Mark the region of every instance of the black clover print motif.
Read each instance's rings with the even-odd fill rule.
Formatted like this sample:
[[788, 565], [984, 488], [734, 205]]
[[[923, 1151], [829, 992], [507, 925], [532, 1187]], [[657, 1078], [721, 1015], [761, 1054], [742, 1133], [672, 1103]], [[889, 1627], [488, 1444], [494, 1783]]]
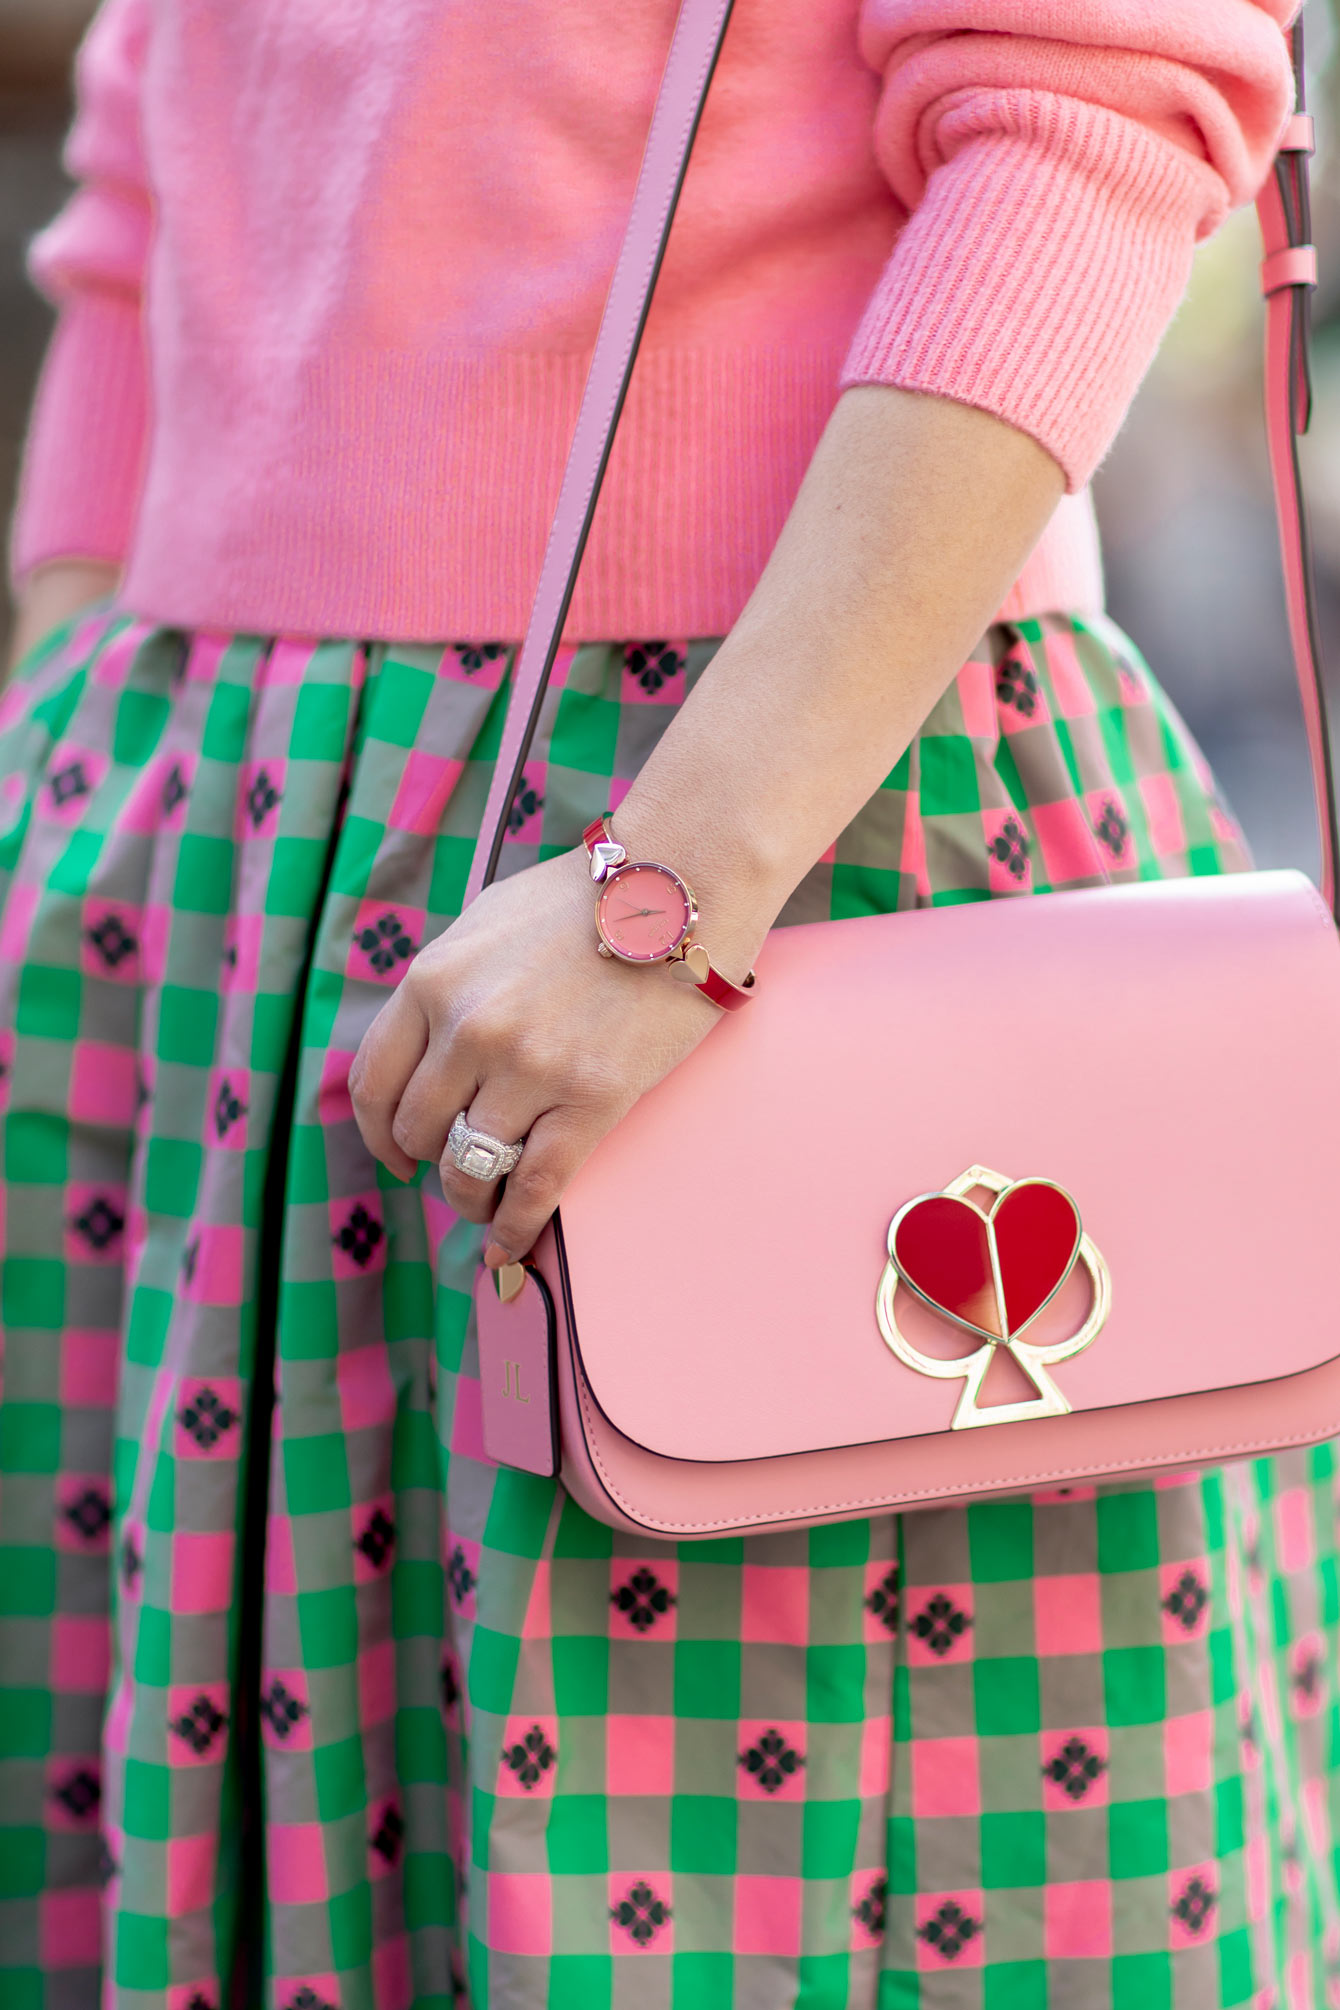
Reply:
[[776, 1728], [768, 1728], [754, 1744], [739, 1753], [736, 1763], [769, 1795], [776, 1793], [805, 1763], [803, 1755], [789, 1744]]
[[263, 1694], [259, 1706], [261, 1715], [266, 1719], [274, 1736], [281, 1742], [285, 1742], [309, 1713], [308, 1705], [293, 1694], [279, 1678], [275, 1676]]
[[471, 1569], [462, 1546], [456, 1543], [451, 1553], [447, 1566], [447, 1583], [453, 1602], [459, 1607], [463, 1604], [475, 1587], [476, 1577]]
[[911, 1630], [937, 1657], [944, 1658], [972, 1624], [971, 1616], [960, 1608], [943, 1592], [936, 1592], [911, 1622]]
[[880, 1875], [873, 1880], [853, 1910], [853, 1916], [873, 1940], [883, 1939], [886, 1924], [888, 1881], [886, 1876]]
[[1116, 861], [1120, 861], [1125, 852], [1129, 830], [1128, 822], [1115, 801], [1109, 797], [1104, 802], [1094, 825], [1094, 834]]
[[1032, 669], [1021, 659], [1011, 656], [1002, 663], [997, 674], [996, 691], [999, 702], [1009, 705], [1025, 718], [1031, 718], [1037, 710], [1038, 698], [1038, 680]]
[[935, 1912], [917, 1928], [917, 1937], [947, 1961], [955, 1961], [982, 1930], [983, 1922], [967, 1911], [957, 1899], [949, 1898], [944, 1901]]
[[80, 1539], [89, 1546], [99, 1543], [108, 1530], [111, 1519], [111, 1508], [108, 1493], [102, 1488], [90, 1484], [63, 1504], [60, 1511], [63, 1519]]
[[659, 693], [666, 684], [683, 672], [685, 664], [685, 656], [661, 639], [629, 645], [625, 651], [625, 665], [630, 674], [645, 692], [652, 696]]
[[865, 1606], [890, 1635], [897, 1632], [899, 1620], [899, 1567], [894, 1563], [865, 1599]]
[[227, 1723], [227, 1719], [208, 1695], [202, 1692], [169, 1724], [169, 1728], [198, 1757], [205, 1756]]
[[238, 1424], [238, 1415], [211, 1387], [203, 1386], [184, 1404], [178, 1414], [179, 1424], [203, 1452], [211, 1450]]
[[1107, 1767], [1107, 1762], [1077, 1735], [1071, 1735], [1043, 1767], [1043, 1773], [1068, 1799], [1077, 1804], [1082, 1801]]
[[661, 1583], [647, 1566], [643, 1565], [636, 1570], [627, 1582], [611, 1594], [610, 1602], [637, 1632], [645, 1634], [676, 1605], [675, 1596]]
[[660, 1931], [672, 1918], [671, 1910], [645, 1880], [638, 1879], [618, 1903], [610, 1908], [610, 1917], [628, 1936], [637, 1947], [644, 1949], [651, 1945]]
[[1172, 1915], [1192, 1936], [1200, 1937], [1204, 1932], [1217, 1902], [1217, 1894], [1202, 1875], [1197, 1873], [1190, 1878], [1179, 1893], [1171, 1908]]
[[1325, 1678], [1325, 1662], [1314, 1646], [1306, 1646], [1300, 1650], [1290, 1678], [1291, 1694], [1296, 1715], [1311, 1714], [1317, 1707], [1323, 1695]]
[[180, 764], [174, 763], [165, 781], [161, 797], [162, 809], [165, 816], [170, 817], [187, 798], [188, 791]]
[[359, 929], [354, 936], [354, 943], [366, 956], [371, 967], [380, 975], [385, 975], [395, 969], [397, 964], [408, 960], [415, 954], [415, 944], [399, 916], [392, 912], [382, 916], [375, 922]]
[[503, 1750], [502, 1762], [514, 1775], [525, 1792], [533, 1791], [543, 1777], [555, 1765], [557, 1753], [538, 1724], [531, 1727], [522, 1738]]
[[54, 808], [61, 809], [91, 793], [91, 786], [83, 762], [76, 757], [48, 776], [48, 787]]
[[400, 1855], [405, 1831], [405, 1824], [400, 1810], [393, 1802], [384, 1808], [369, 1838], [369, 1846], [387, 1865], [394, 1865]]
[[82, 1823], [91, 1819], [99, 1807], [102, 1796], [101, 1784], [95, 1772], [81, 1765], [56, 1783], [52, 1790], [53, 1798], [59, 1802], [71, 1820]]
[[125, 1231], [125, 1217], [122, 1208], [114, 1197], [96, 1194], [70, 1225], [91, 1250], [100, 1255], [106, 1253]]
[[86, 931], [86, 937], [104, 967], [113, 972], [129, 958], [137, 953], [139, 946], [138, 939], [125, 926], [120, 916], [113, 911], [103, 916]]
[[217, 1137], [222, 1141], [230, 1129], [247, 1111], [247, 1106], [238, 1096], [232, 1084], [225, 1078], [220, 1081], [213, 1108], [213, 1122]]
[[388, 1560], [395, 1542], [395, 1531], [393, 1523], [381, 1507], [376, 1507], [354, 1544], [374, 1570], [380, 1570]]
[[460, 667], [468, 674], [473, 674], [504, 655], [505, 645], [497, 643], [472, 644], [458, 642], [450, 645], [457, 658]]
[[384, 1237], [384, 1226], [360, 1201], [352, 1209], [348, 1217], [332, 1237], [333, 1243], [361, 1269], [366, 1268]]
[[439, 1687], [443, 1711], [446, 1716], [451, 1717], [460, 1699], [460, 1686], [456, 1671], [451, 1660], [447, 1659], [442, 1662], [439, 1679]]
[[280, 802], [280, 794], [265, 769], [261, 768], [255, 776], [244, 800], [247, 813], [254, 830], [259, 831], [266, 819]]
[[1031, 848], [1030, 841], [1018, 819], [1012, 816], [1005, 821], [1000, 830], [986, 845], [988, 856], [1003, 864], [1012, 878], [1021, 882], [1027, 872]]
[[1194, 1631], [1209, 1601], [1208, 1589], [1196, 1572], [1189, 1567], [1182, 1571], [1177, 1581], [1162, 1601], [1163, 1610], [1187, 1633]]
[[523, 782], [514, 799], [508, 814], [507, 827], [510, 835], [517, 836], [529, 820], [543, 808], [544, 798], [530, 782]]

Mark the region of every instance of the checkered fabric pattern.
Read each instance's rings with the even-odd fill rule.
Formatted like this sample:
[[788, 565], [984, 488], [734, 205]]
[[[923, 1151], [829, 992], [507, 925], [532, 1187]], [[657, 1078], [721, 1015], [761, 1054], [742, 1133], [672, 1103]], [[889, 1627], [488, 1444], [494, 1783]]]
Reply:
[[[677, 1545], [612, 1535], [549, 1485], [484, 1458], [469, 1299], [479, 1232], [452, 1220], [430, 1174], [403, 1187], [368, 1160], [351, 1119], [346, 1071], [362, 1032], [417, 948], [457, 912], [502, 720], [510, 652], [500, 645], [412, 648], [180, 634], [104, 613], [51, 640], [0, 700], [0, 1047], [5, 1195], [0, 1507], [0, 2003], [13, 2010], [603, 2010], [1302, 2010], [1340, 2003], [1340, 1927], [1334, 1871], [1338, 1587], [1335, 1447], [1141, 1486], [1085, 1488], [775, 1536]], [[1240, 868], [1241, 844], [1183, 727], [1125, 639], [1100, 620], [1059, 617], [991, 631], [897, 769], [791, 900], [786, 920], [1027, 895], [1079, 884]], [[657, 641], [565, 651], [505, 847], [508, 871], [573, 844], [589, 819], [617, 802], [716, 645]], [[1006, 996], [982, 1014], [1003, 1066], [1046, 1069]], [[1137, 1064], [1097, 996], [1092, 1036], [1115, 1070]]]

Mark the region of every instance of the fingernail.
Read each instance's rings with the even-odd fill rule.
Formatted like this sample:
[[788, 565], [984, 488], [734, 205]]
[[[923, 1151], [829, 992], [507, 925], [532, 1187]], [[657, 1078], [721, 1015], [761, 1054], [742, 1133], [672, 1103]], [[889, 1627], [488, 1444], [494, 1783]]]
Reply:
[[495, 1242], [490, 1242], [485, 1248], [483, 1261], [487, 1267], [498, 1269], [514, 1261], [512, 1255]]

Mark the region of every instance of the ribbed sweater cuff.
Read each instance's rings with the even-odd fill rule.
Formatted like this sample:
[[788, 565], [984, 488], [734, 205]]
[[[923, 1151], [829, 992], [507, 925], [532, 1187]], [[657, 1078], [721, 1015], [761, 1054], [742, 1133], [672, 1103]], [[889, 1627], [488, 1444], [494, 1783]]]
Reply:
[[84, 293], [64, 304], [47, 354], [30, 423], [11, 541], [12, 574], [17, 582], [42, 563], [61, 557], [82, 557], [123, 563], [129, 550], [142, 473], [147, 404], [146, 363], [139, 303], [121, 296]]
[[943, 118], [940, 137], [956, 127], [962, 143], [932, 175], [865, 311], [843, 366], [842, 385], [875, 382], [938, 394], [988, 410], [1037, 439], [1063, 467], [1070, 490], [1082, 489], [1111, 442], [1187, 282], [1198, 227], [1214, 207], [1216, 175], [1185, 152], [1120, 115], [1072, 100], [1015, 91], [973, 96]]

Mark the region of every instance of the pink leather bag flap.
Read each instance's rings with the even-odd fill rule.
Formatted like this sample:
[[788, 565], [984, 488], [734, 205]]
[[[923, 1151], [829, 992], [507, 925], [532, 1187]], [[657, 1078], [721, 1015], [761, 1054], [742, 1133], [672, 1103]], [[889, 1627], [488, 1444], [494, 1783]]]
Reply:
[[[1008, 1177], [1043, 1176], [1069, 1190], [1111, 1277], [1111, 1317], [1091, 1345], [1053, 1371], [1076, 1412], [1224, 1388], [1298, 1372], [1340, 1355], [1340, 1317], [1319, 1320], [1316, 1308], [1334, 1303], [1335, 1144], [1340, 1138], [1340, 940], [1316, 891], [1300, 873], [1270, 873], [1113, 888], [774, 931], [750, 1012], [726, 1021], [610, 1134], [564, 1196], [562, 1222], [580, 1362], [596, 1404], [620, 1433], [651, 1452], [698, 1462], [760, 1459], [946, 1431], [963, 1386], [911, 1368], [886, 1345], [874, 1312], [891, 1218], [903, 1204], [980, 1164]], [[1088, 1282], [1078, 1274], [1029, 1337], [1071, 1328]]]

